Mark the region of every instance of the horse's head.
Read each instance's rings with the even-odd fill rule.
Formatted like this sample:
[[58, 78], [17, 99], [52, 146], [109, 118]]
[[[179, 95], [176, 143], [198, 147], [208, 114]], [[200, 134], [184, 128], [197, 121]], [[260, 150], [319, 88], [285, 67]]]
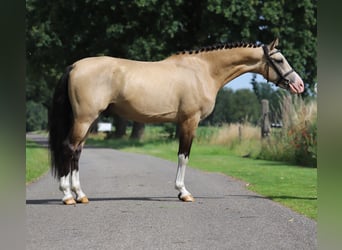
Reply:
[[275, 48], [278, 44], [278, 39], [276, 39], [268, 45], [263, 45], [264, 56], [265, 64], [265, 71], [263, 75], [267, 80], [272, 82], [276, 84], [276, 85], [280, 87], [288, 90], [292, 93], [296, 93], [298, 94], [304, 92], [304, 85], [303, 81], [299, 75], [294, 71], [284, 56]]

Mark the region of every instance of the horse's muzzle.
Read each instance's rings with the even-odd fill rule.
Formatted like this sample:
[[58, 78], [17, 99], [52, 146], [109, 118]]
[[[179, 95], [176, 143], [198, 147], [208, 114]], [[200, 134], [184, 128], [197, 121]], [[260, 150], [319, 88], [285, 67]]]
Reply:
[[303, 81], [299, 75], [295, 72], [292, 73], [296, 75], [295, 76], [294, 81], [291, 81], [289, 84], [289, 89], [291, 93], [295, 94], [299, 94], [303, 92], [304, 90], [304, 85]]

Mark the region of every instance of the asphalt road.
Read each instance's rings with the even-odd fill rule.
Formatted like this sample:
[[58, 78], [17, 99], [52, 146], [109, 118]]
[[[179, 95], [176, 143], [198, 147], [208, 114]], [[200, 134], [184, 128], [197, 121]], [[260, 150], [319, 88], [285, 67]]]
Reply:
[[62, 194], [58, 189], [58, 184], [49, 173], [36, 182], [27, 185], [26, 201], [27, 223], [26, 249], [38, 250], [69, 249], [178, 249], [263, 249], [317, 249], [316, 230], [317, 223], [278, 204], [245, 189], [246, 184], [221, 174], [209, 173], [190, 168], [187, 169], [185, 180], [186, 186], [196, 199], [195, 203], [183, 203], [178, 200], [174, 184], [176, 169], [175, 163], [149, 156], [129, 153], [108, 149], [85, 148], [80, 159], [80, 177], [83, 190], [88, 196], [91, 203], [72, 206], [61, 205]]

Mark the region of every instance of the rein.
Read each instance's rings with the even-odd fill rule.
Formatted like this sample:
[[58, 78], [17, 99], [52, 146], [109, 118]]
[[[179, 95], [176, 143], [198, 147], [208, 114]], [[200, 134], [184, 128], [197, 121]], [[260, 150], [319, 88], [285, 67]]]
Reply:
[[269, 67], [272, 66], [272, 67], [275, 71], [277, 74], [279, 78], [275, 84], [277, 86], [281, 85], [280, 84], [281, 81], [285, 88], [289, 89], [289, 86], [290, 80], [286, 79], [287, 76], [291, 74], [291, 73], [295, 71], [291, 68], [291, 70], [290, 70], [284, 74], [282, 74], [280, 70], [276, 64], [274, 63], [275, 59], [271, 57], [273, 55], [280, 52], [279, 50], [273, 51], [275, 52], [269, 53], [269, 51], [267, 45], [263, 45], [262, 47], [267, 61], [267, 80], [269, 83]]

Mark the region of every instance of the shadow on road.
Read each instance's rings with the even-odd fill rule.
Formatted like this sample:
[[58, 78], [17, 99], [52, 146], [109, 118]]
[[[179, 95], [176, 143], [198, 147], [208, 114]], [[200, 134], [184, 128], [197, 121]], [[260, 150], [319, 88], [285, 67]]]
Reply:
[[288, 196], [285, 195], [281, 196], [267, 196], [249, 195], [228, 195], [234, 197], [252, 198], [271, 199], [269, 200], [280, 199], [287, 199], [304, 200], [317, 200], [317, 197], [306, 197]]
[[[167, 197], [95, 197], [97, 198], [88, 197], [90, 202], [96, 202], [117, 201], [147, 201], [168, 202], [180, 202], [177, 197], [174, 196], [170, 197], [165, 196]], [[212, 200], [219, 199], [229, 199], [229, 197], [240, 197], [246, 199], [268, 199], [265, 197], [254, 195], [227, 195], [225, 196], [196, 196], [195, 199], [200, 200], [200, 199], [207, 200], [214, 199]], [[62, 205], [62, 203], [60, 199], [29, 199], [25, 201], [27, 205]]]
[[[178, 203], [178, 199], [174, 197], [100, 197], [94, 198], [88, 197], [90, 202], [94, 202], [113, 201], [165, 201], [170, 202], [177, 201]], [[57, 205], [61, 204], [62, 205], [61, 199], [34, 199], [29, 200], [26, 200], [26, 204], [31, 205]]]
[[303, 200], [317, 200], [317, 197], [304, 197], [288, 196], [269, 196], [266, 198], [272, 199], [270, 200], [279, 199], [288, 199]]

